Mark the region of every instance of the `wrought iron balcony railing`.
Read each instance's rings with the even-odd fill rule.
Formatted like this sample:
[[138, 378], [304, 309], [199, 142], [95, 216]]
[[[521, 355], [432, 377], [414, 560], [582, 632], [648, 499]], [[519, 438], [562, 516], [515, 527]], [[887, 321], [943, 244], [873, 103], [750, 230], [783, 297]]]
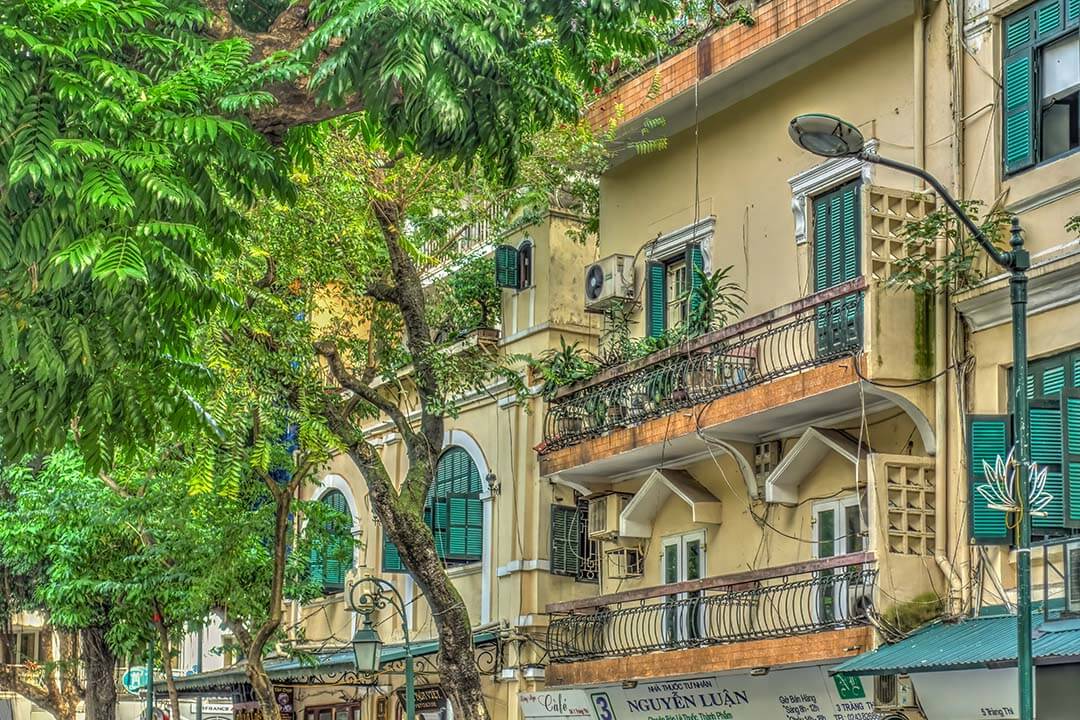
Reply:
[[547, 642], [552, 661], [570, 662], [743, 641], [784, 637], [869, 624], [877, 573], [871, 554], [860, 553], [769, 569], [618, 593], [593, 599], [553, 604], [548, 609], [554, 616], [548, 628]]
[[605, 370], [592, 379], [565, 389], [549, 403], [545, 424], [545, 452], [569, 446], [610, 431], [735, 393], [789, 374], [838, 359], [862, 348], [864, 278], [861, 277], [674, 347], [660, 351], [648, 357]]

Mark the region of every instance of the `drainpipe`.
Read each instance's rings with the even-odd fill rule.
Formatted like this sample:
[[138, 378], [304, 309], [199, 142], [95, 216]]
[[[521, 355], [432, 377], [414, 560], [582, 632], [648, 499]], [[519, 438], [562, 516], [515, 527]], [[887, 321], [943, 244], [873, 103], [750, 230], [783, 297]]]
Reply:
[[[946, 372], [949, 360], [947, 356], [947, 296], [938, 294], [935, 304], [934, 341], [935, 465], [935, 506], [937, 515], [935, 523], [935, 560], [950, 585], [950, 612], [962, 600], [963, 584], [948, 556], [948, 521], [950, 516], [948, 500], [947, 432], [948, 428], [947, 403], [948, 378]], [[916, 0], [914, 26], [914, 160], [917, 167], [926, 168], [925, 126], [926, 122], [926, 0]], [[935, 246], [935, 259], [940, 263], [947, 251], [944, 239], [940, 237]]]

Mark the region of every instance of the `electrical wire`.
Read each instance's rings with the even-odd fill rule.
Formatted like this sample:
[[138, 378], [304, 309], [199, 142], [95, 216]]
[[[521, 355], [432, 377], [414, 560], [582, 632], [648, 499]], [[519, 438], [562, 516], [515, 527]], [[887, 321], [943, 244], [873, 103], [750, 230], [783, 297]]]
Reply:
[[948, 373], [950, 370], [957, 369], [969, 364], [973, 365], [975, 361], [974, 356], [967, 356], [962, 362], [947, 367], [941, 371], [933, 375], [923, 379], [913, 381], [897, 383], [886, 383], [874, 380], [868, 377], [862, 372], [858, 362], [853, 362], [853, 366], [858, 377], [864, 382], [874, 386], [889, 389], [899, 389], [915, 387], [932, 382], [938, 378]]

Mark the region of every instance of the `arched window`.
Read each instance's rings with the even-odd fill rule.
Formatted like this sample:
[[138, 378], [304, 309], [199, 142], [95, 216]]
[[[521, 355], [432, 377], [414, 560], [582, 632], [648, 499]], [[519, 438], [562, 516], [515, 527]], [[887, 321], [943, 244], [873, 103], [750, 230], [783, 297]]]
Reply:
[[[466, 564], [481, 560], [483, 545], [483, 510], [481, 498], [481, 479], [476, 465], [467, 451], [458, 445], [444, 451], [438, 463], [434, 480], [430, 488], [424, 510], [424, 518], [434, 535], [437, 553], [446, 565]], [[396, 547], [388, 537], [384, 535], [383, 570], [387, 572], [403, 571], [404, 567]]]
[[533, 244], [531, 240], [526, 239], [519, 245], [517, 254], [518, 260], [518, 289], [523, 290], [533, 285]]
[[311, 555], [311, 574], [314, 581], [320, 583], [326, 594], [343, 591], [346, 574], [353, 568], [353, 546], [351, 540], [351, 532], [352, 516], [345, 495], [337, 489], [328, 491], [320, 500], [321, 503], [349, 518], [349, 538], [333, 539], [328, 546], [321, 550], [313, 548]]

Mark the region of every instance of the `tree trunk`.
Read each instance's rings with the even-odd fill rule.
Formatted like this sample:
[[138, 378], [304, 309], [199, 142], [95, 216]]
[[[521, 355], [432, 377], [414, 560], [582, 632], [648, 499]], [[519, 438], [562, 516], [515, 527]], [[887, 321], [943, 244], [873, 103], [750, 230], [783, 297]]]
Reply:
[[[397, 547], [403, 560], [430, 606], [437, 630], [440, 644], [438, 663], [441, 684], [448, 693], [453, 704], [455, 717], [464, 720], [488, 720], [489, 716], [482, 690], [480, 674], [475, 662], [471, 620], [462, 598], [437, 554], [433, 536], [423, 518], [423, 499], [416, 505], [406, 496], [397, 496], [380, 461], [362, 449], [350, 445], [350, 455], [364, 474], [373, 508], [381, 520], [383, 529]], [[420, 460], [409, 467], [410, 480], [420, 473], [427, 474], [427, 488], [433, 479], [435, 465]]]
[[280, 627], [283, 619], [283, 594], [289, 524], [292, 496], [303, 474], [298, 470], [287, 485], [279, 485], [267, 475], [264, 479], [275, 500], [275, 527], [274, 532], [272, 581], [267, 618], [253, 635], [239, 622], [228, 624], [237, 638], [244, 647], [247, 655], [246, 673], [253, 692], [260, 706], [263, 720], [279, 720], [280, 714], [272, 682], [266, 672], [263, 663], [263, 657], [267, 644]]
[[117, 697], [115, 676], [116, 658], [106, 641], [104, 628], [96, 627], [84, 629], [81, 633], [82, 645], [82, 658], [85, 671], [86, 685], [85, 712], [86, 720], [115, 720], [116, 714]]
[[181, 720], [179, 698], [173, 673], [173, 663], [171, 639], [168, 628], [164, 622], [160, 620], [155, 623], [157, 627], [161, 651], [162, 664], [169, 700], [170, 716], [171, 720]]

